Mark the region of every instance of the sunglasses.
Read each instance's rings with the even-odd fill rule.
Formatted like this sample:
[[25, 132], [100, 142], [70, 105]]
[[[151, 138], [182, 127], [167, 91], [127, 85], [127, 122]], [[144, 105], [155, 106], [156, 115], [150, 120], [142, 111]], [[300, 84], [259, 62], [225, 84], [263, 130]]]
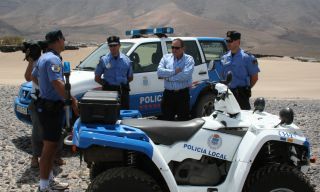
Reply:
[[172, 49], [176, 49], [177, 50], [181, 48], [183, 47], [181, 47], [171, 46]]
[[115, 47], [119, 45], [117, 45], [107, 45], [110, 47]]
[[231, 43], [235, 40], [226, 40], [227, 43]]

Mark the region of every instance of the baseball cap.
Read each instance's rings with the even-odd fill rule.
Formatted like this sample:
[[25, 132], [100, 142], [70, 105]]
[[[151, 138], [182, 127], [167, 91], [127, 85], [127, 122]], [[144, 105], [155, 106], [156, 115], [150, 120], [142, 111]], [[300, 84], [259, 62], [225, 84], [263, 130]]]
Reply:
[[120, 44], [120, 38], [116, 36], [110, 36], [110, 38], [109, 36], [107, 40], [108, 44], [109, 45], [116, 45]]
[[241, 39], [241, 33], [240, 33], [236, 31], [228, 31], [226, 34], [227, 38], [225, 39], [228, 41], [232, 41], [236, 40]]
[[57, 30], [49, 32], [48, 32], [45, 37], [45, 38], [48, 43], [52, 43], [60, 39], [64, 39], [63, 40], [65, 39], [61, 31], [62, 30]]

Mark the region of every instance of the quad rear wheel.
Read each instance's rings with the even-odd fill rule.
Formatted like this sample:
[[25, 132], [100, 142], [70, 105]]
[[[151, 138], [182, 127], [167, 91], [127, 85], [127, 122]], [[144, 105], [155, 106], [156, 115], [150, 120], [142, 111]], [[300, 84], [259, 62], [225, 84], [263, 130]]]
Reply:
[[142, 171], [134, 168], [128, 167], [120, 167], [116, 168], [112, 168], [98, 175], [91, 183], [86, 191], [89, 192], [126, 192], [130, 191], [153, 192], [162, 192], [160, 187], [153, 178]]
[[310, 183], [307, 179], [305, 175], [296, 168], [288, 165], [273, 164], [275, 165], [269, 165], [261, 168], [251, 174], [248, 178], [245, 184], [243, 192], [303, 192], [314, 192], [314, 190]]

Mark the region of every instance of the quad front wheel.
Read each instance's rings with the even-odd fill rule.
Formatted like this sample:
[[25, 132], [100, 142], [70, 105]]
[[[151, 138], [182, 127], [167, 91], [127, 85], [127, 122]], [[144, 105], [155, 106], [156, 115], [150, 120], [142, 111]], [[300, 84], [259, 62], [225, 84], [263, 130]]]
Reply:
[[314, 190], [310, 183], [307, 179], [305, 175], [296, 168], [288, 165], [273, 164], [275, 165], [270, 165], [263, 167], [259, 169], [249, 176], [245, 184], [243, 192], [303, 192], [314, 192]]
[[134, 168], [128, 167], [120, 167], [116, 168], [112, 168], [98, 175], [91, 183], [86, 191], [89, 192], [127, 192], [131, 191], [144, 192], [162, 192], [160, 187], [153, 178], [142, 171]]

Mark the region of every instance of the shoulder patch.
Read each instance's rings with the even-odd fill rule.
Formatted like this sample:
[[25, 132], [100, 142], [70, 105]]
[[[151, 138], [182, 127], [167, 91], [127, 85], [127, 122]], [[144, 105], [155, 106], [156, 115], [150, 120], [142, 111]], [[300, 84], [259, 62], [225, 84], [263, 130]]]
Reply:
[[112, 66], [110, 62], [106, 64], [105, 65], [106, 69], [110, 69]]
[[58, 65], [55, 64], [51, 66], [51, 70], [56, 73], [59, 73], [61, 71], [61, 67]]

